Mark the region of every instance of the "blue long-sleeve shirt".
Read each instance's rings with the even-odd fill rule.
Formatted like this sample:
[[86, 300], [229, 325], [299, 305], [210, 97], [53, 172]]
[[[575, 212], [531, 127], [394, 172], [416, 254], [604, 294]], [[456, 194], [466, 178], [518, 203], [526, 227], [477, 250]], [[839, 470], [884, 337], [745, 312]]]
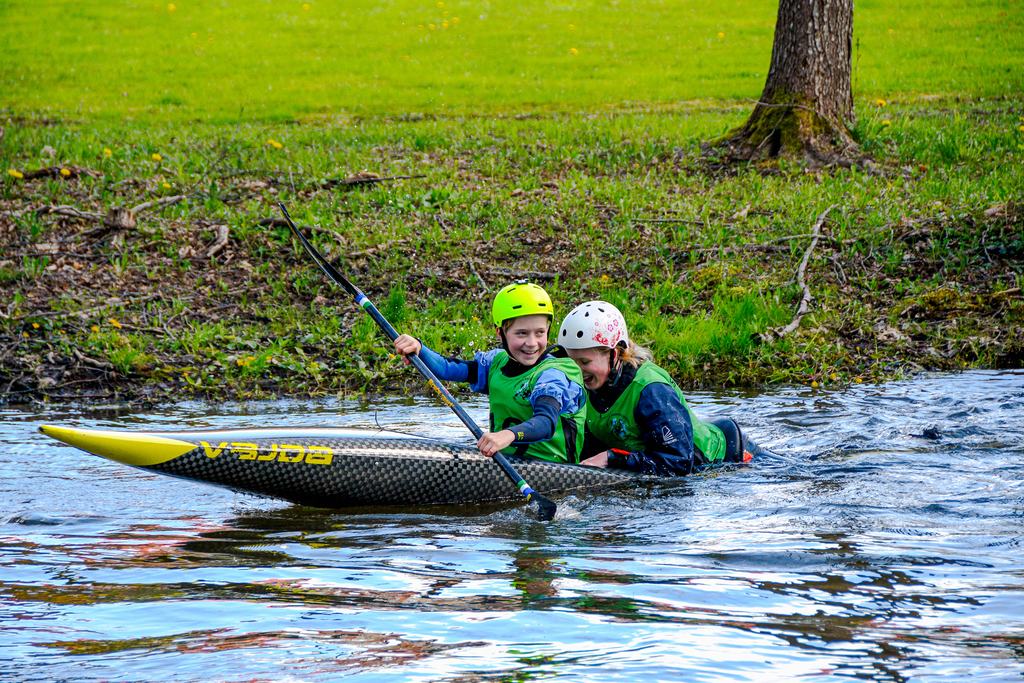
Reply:
[[[586, 399], [583, 387], [570, 381], [563, 371], [553, 368], [549, 368], [541, 372], [528, 399], [533, 409], [533, 417], [522, 423], [506, 428], [517, 434], [517, 443], [531, 443], [548, 439], [554, 435], [559, 415], [575, 413]], [[420, 357], [435, 375], [442, 380], [468, 382], [472, 391], [487, 394], [489, 370], [500, 349], [495, 349], [485, 352], [476, 352], [472, 361], [443, 357], [421, 343]]]

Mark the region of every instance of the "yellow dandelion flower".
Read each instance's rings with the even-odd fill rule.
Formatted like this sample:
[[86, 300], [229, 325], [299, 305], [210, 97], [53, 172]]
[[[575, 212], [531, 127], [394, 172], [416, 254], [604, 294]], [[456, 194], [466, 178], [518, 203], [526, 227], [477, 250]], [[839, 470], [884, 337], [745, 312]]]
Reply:
[[887, 105], [887, 101], [884, 99], [879, 98], [875, 100], [875, 105], [880, 108], [888, 106]]
[[171, 189], [171, 184], [166, 182], [163, 182], [162, 184], [162, 188], [165, 189]]
[[96, 333], [98, 333], [100, 330], [99, 326], [94, 324], [90, 328], [91, 332]]
[[569, 49], [569, 54], [573, 56], [579, 55], [578, 54], [578, 49], [574, 47], [573, 47]]
[[725, 33], [720, 31], [720, 32], [717, 33], [717, 37], [720, 41], [721, 40], [725, 38]]
[[275, 148], [276, 149], [283, 149], [283, 144], [276, 140], [271, 138], [272, 139], [268, 139], [266, 144]]
[[151, 159], [156, 162], [158, 162], [162, 161], [162, 155], [158, 153], [154, 153], [151, 155]]
[[1022, 124], [1018, 126], [1018, 131], [1024, 133], [1024, 124]]
[[168, 12], [172, 12], [176, 11], [177, 7], [174, 3], [169, 3], [167, 6], [167, 10]]
[[460, 18], [457, 16], [451, 18], [451, 21], [452, 25], [458, 25], [460, 22]]
[[886, 127], [891, 126], [891, 120], [887, 119], [885, 119], [880, 122], [883, 127]]
[[34, 322], [32, 324], [33, 329], [39, 329], [40, 325], [38, 323]]
[[61, 168], [59, 172], [61, 176], [65, 177], [69, 177], [71, 175], [71, 171], [67, 168]]
[[22, 335], [25, 338], [29, 338], [30, 336], [28, 332], [26, 331], [27, 332], [23, 332]]
[[303, 11], [307, 11], [307, 12], [311, 10], [311, 5], [308, 3], [304, 3], [302, 6]]
[[835, 381], [839, 379], [838, 374], [836, 373], [831, 373], [829, 377], [830, 377], [831, 380]]
[[103, 150], [103, 154], [104, 158], [110, 158], [112, 155], [112, 150], [109, 148], [105, 147]]
[[813, 388], [817, 388], [819, 387], [819, 383], [815, 380], [814, 379], [811, 383], [811, 387]]
[[112, 326], [119, 329], [123, 327], [121, 324], [117, 319], [113, 318], [109, 318], [108, 321]]
[[437, 4], [436, 2], [436, 5], [438, 9], [442, 9], [445, 7], [445, 3], [441, 0], [438, 0]]
[[442, 29], [446, 29], [449, 28], [449, 22], [447, 21], [443, 21], [441, 25]]
[[861, 384], [863, 380], [859, 377], [856, 377], [854, 381], [857, 384]]
[[23, 173], [16, 169], [10, 168], [7, 172], [9, 176], [10, 176], [16, 179], [21, 179], [24, 177]]

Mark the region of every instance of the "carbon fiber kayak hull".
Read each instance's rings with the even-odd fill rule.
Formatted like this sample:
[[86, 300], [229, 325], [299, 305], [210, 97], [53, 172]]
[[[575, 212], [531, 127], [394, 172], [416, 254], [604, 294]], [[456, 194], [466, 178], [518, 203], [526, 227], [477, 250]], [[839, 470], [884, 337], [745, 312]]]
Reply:
[[[280, 429], [171, 432], [139, 432], [105, 431], [43, 426], [41, 433], [91, 453], [146, 470], [312, 506], [338, 508], [383, 505], [482, 503], [521, 499], [520, 494], [495, 463], [471, 448], [393, 432], [344, 429]], [[629, 473], [509, 457], [509, 461], [532, 487], [546, 496], [619, 487], [642, 479]]]

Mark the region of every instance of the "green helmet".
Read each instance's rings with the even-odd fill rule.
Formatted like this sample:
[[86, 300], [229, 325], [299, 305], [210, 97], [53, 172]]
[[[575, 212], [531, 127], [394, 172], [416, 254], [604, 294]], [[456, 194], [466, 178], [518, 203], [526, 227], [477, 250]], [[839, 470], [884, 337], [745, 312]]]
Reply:
[[495, 325], [500, 326], [509, 319], [536, 314], [546, 315], [549, 319], [553, 319], [553, 308], [550, 298], [543, 288], [531, 283], [520, 282], [505, 287], [498, 292], [494, 299], [492, 306], [492, 317]]

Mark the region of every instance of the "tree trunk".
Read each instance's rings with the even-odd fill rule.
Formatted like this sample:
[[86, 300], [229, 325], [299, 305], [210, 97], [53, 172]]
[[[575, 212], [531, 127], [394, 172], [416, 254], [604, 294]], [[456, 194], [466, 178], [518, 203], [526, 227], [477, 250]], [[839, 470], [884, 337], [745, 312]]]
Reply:
[[853, 14], [853, 0], [780, 0], [770, 68], [763, 92], [747, 122], [712, 145], [711, 150], [723, 150], [730, 161], [746, 161], [785, 157], [801, 159], [813, 166], [840, 164], [848, 165], [860, 156], [849, 130], [854, 121], [851, 81], [851, 57]]

